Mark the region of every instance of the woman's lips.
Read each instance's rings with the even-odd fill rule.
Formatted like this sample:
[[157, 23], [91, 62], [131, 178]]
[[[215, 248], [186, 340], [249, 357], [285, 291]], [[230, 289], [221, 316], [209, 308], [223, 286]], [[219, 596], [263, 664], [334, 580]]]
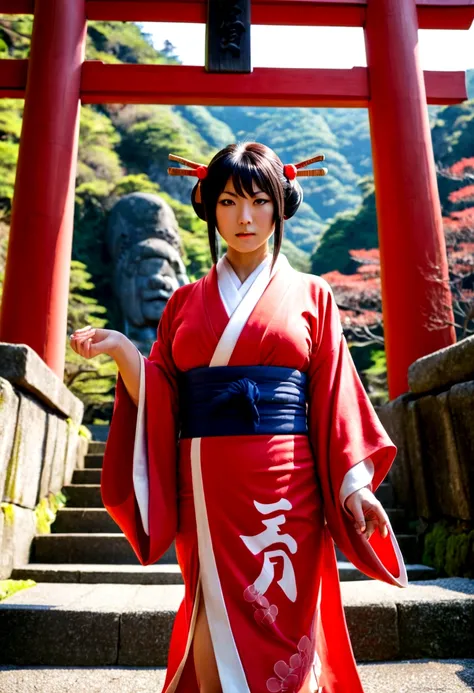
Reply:
[[236, 234], [237, 237], [245, 237], [257, 235], [255, 233], [251, 232], [243, 232], [241, 233]]

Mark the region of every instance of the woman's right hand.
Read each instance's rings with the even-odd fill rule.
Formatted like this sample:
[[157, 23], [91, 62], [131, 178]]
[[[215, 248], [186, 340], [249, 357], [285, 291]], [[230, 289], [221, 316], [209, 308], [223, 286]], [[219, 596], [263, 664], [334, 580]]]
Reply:
[[123, 343], [126, 338], [121, 332], [114, 330], [95, 328], [90, 326], [86, 326], [75, 331], [70, 337], [70, 343], [73, 350], [81, 356], [87, 359], [93, 358], [100, 354], [106, 354], [114, 358], [114, 355]]

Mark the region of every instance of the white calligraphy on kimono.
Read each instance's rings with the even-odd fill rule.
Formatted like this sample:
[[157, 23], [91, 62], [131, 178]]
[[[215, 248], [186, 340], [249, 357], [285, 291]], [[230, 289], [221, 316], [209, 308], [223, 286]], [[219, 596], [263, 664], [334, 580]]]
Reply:
[[[264, 563], [260, 574], [253, 584], [255, 590], [262, 595], [267, 591], [275, 576], [274, 561], [279, 558], [283, 559], [283, 573], [281, 579], [277, 581], [280, 586], [290, 601], [295, 602], [297, 594], [296, 583], [294, 570], [290, 556], [282, 549], [264, 551]], [[282, 534], [279, 527], [287, 521], [284, 514], [278, 515], [261, 521], [266, 529], [257, 535], [251, 536], [239, 535], [252, 554], [256, 555], [276, 543], [284, 543], [292, 554], [296, 553], [298, 547], [294, 538], [288, 533]], [[254, 505], [261, 514], [267, 515], [272, 512], [291, 509], [292, 505], [287, 499], [281, 498], [277, 503], [264, 504], [254, 501]]]

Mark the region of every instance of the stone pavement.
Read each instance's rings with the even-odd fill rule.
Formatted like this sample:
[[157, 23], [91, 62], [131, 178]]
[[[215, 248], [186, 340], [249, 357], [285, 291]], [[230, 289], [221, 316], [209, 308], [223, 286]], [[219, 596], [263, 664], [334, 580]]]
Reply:
[[[119, 667], [99, 668], [0, 667], [0, 693], [71, 693], [150, 693], [160, 693], [164, 681], [165, 669]], [[444, 661], [427, 661], [384, 663], [365, 665], [359, 667], [365, 693], [467, 693], [474, 690], [474, 660], [446, 660]]]

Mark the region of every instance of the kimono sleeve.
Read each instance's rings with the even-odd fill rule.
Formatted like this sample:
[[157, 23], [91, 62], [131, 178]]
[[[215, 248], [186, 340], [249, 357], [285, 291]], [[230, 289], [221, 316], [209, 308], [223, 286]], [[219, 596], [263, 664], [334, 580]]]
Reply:
[[398, 544], [390, 526], [388, 538], [383, 539], [377, 530], [369, 540], [356, 532], [352, 519], [342, 506], [340, 499], [341, 488], [347, 474], [363, 461], [369, 459], [373, 465], [372, 490], [376, 490], [388, 472], [396, 454], [396, 448], [380, 422], [358, 375], [342, 330], [339, 311], [330, 286], [321, 278], [317, 276], [311, 329], [312, 349], [309, 376], [309, 402], [308, 413], [309, 433], [322, 492], [327, 524], [334, 540], [346, 557], [360, 570], [368, 576], [401, 586], [407, 585], [406, 571]]
[[167, 550], [175, 537], [177, 525], [177, 433], [178, 399], [175, 368], [171, 353], [171, 340], [170, 331], [173, 309], [173, 296], [166, 306], [158, 327], [157, 336], [148, 358], [140, 355], [140, 390], [138, 408], [131, 399], [120, 375], [118, 375], [113, 413], [104, 457], [101, 481], [102, 500], [107, 511], [123, 531], [142, 565], [154, 564]]

